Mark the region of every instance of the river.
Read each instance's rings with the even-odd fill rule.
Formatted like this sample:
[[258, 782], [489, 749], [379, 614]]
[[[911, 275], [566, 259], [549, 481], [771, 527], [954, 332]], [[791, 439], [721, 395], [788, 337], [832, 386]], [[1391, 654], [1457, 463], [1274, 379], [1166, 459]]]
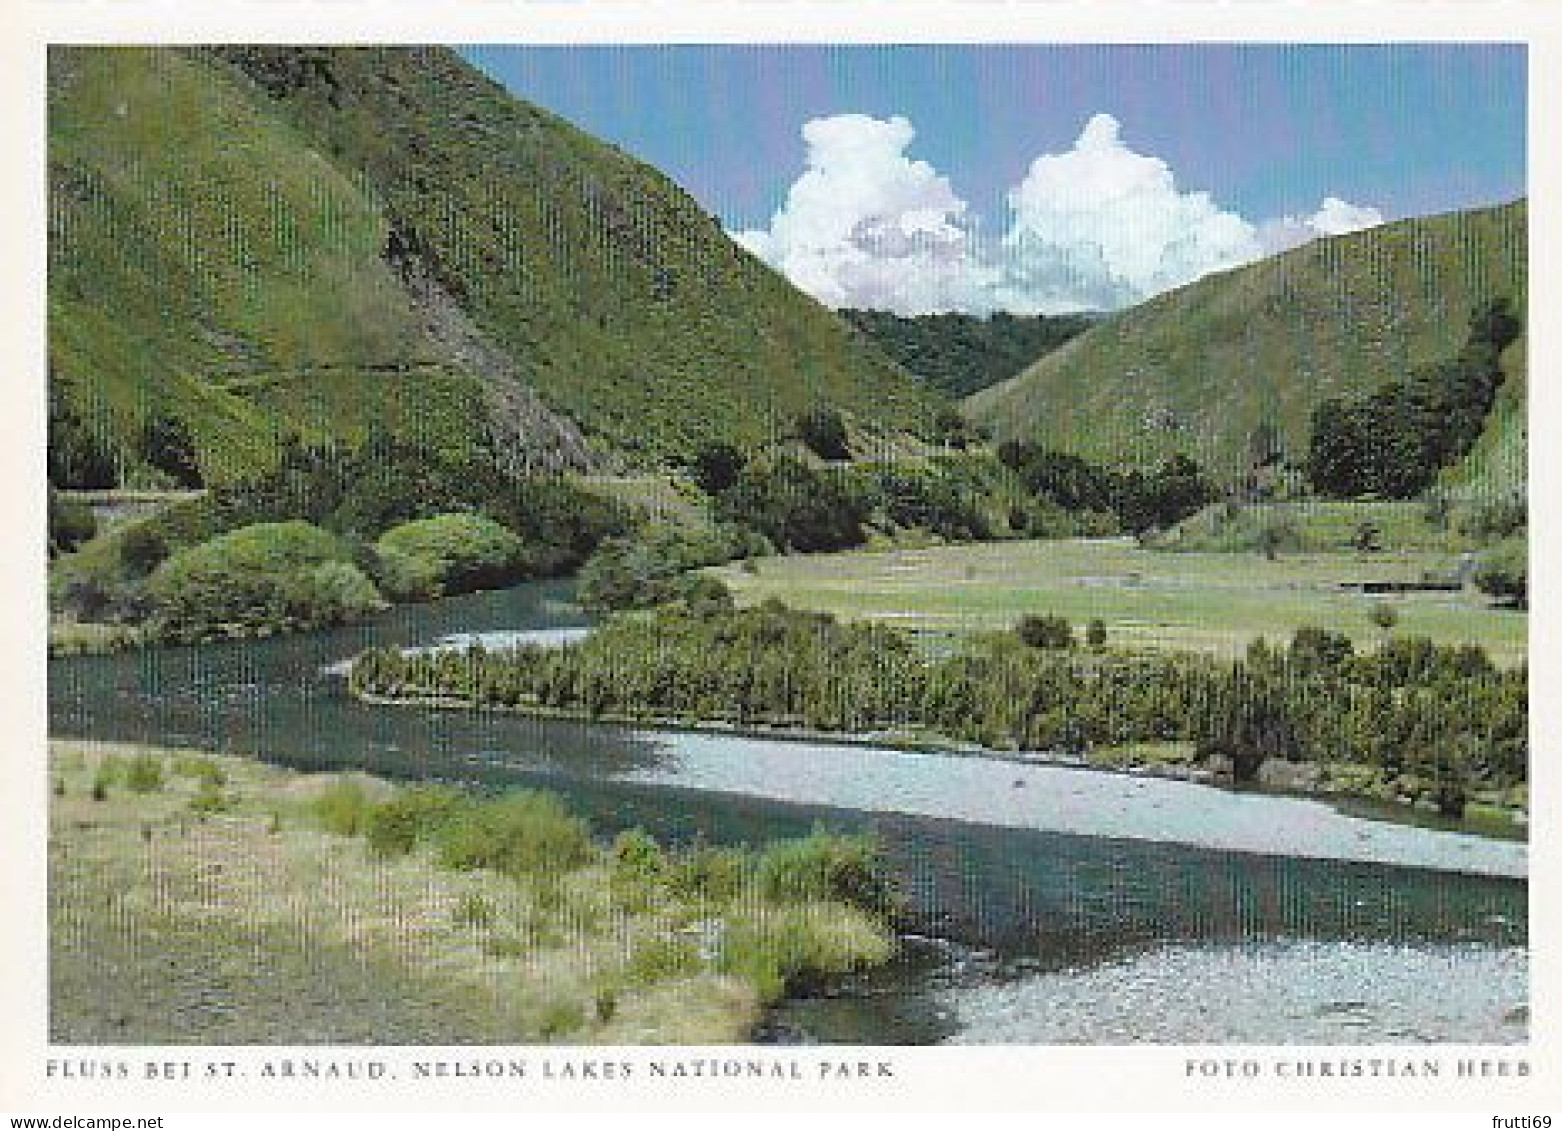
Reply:
[[1527, 857], [1525, 844], [1346, 815], [1323, 803], [1101, 772], [863, 746], [536, 719], [493, 713], [374, 707], [353, 701], [327, 669], [371, 643], [429, 646], [454, 633], [577, 628], [586, 624], [565, 583], [542, 583], [393, 610], [366, 626], [269, 640], [53, 660], [48, 668], [51, 734], [211, 748], [302, 768], [357, 767], [400, 778], [546, 787], [565, 796], [603, 832], [638, 825], [667, 840], [756, 841], [805, 832], [817, 822], [876, 833], [923, 923], [893, 966], [780, 1007], [770, 1037], [876, 1044], [991, 1041], [1008, 1043], [1521, 1041], [1528, 1038]]

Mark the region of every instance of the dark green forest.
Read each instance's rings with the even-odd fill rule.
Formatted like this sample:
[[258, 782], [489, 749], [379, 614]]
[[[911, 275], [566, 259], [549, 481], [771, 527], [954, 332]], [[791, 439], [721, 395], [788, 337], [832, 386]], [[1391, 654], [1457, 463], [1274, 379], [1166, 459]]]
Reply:
[[984, 317], [960, 313], [929, 314], [907, 317], [884, 311], [846, 309], [839, 313], [892, 359], [951, 398], [962, 398], [1018, 374], [1032, 363], [1092, 326], [1100, 318], [1090, 315], [1018, 315], [1000, 311]]

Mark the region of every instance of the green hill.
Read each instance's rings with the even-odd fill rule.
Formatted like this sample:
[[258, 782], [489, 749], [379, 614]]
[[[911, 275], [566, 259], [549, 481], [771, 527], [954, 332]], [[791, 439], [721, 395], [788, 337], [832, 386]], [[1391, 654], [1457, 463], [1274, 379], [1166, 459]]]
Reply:
[[934, 413], [936, 396], [724, 236], [719, 224], [663, 175], [511, 95], [446, 49], [239, 47], [200, 49], [54, 48], [49, 71], [50, 371], [60, 403], [100, 436], [125, 480], [147, 479], [148, 429], [162, 416], [187, 430], [206, 479], [230, 478], [268, 464], [278, 433], [357, 441], [372, 424], [457, 449], [493, 439], [521, 465], [550, 468], [648, 465], [681, 457], [703, 440], [763, 441], [812, 404], [834, 404], [871, 433], [923, 429]]
[[[1200, 280], [1122, 312], [1050, 353], [1015, 378], [977, 393], [964, 402], [969, 416], [1002, 438], [1032, 439], [1099, 460], [1148, 464], [1181, 450], [1227, 476], [1246, 468], [1253, 431], [1266, 421], [1279, 429], [1289, 458], [1305, 455], [1311, 409], [1323, 398], [1374, 389], [1414, 367], [1450, 357], [1461, 347], [1472, 307], [1496, 295], [1508, 295], [1521, 310], [1526, 296], [1526, 204], [1521, 200], [1506, 206], [1393, 223], [1367, 231], [1321, 240], [1261, 262]], [[1522, 469], [1523, 399], [1523, 339], [1503, 359], [1511, 376], [1472, 459], [1455, 474], [1469, 481]]]

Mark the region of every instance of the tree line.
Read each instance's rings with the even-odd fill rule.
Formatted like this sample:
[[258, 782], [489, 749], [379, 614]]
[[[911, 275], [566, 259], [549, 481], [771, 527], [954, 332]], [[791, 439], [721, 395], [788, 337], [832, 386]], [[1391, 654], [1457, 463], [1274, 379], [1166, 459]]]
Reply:
[[1089, 315], [1017, 315], [999, 311], [986, 318], [957, 312], [904, 317], [885, 311], [847, 309], [839, 313], [900, 365], [952, 398], [962, 398], [1011, 377], [1094, 324]]
[[1500, 357], [1524, 328], [1509, 299], [1501, 296], [1477, 308], [1470, 319], [1465, 342], [1454, 358], [1419, 367], [1404, 378], [1358, 398], [1327, 398], [1312, 413], [1307, 472], [1315, 490], [1324, 495], [1348, 498], [1370, 493], [1389, 498], [1412, 498], [1433, 485], [1440, 471], [1462, 459], [1474, 447], [1504, 379]]
[[394, 698], [440, 696], [479, 706], [611, 716], [864, 732], [910, 726], [990, 747], [1047, 750], [1081, 755], [1092, 748], [1145, 742], [1192, 741], [1204, 761], [1221, 760], [1238, 780], [1251, 780], [1265, 760], [1365, 764], [1431, 795], [1445, 812], [1460, 812], [1472, 788], [1505, 787], [1527, 779], [1527, 672], [1497, 670], [1478, 646], [1442, 647], [1415, 636], [1391, 640], [1375, 652], [1357, 654], [1349, 638], [1318, 629], [1302, 629], [1285, 648], [1258, 642], [1241, 661], [1199, 655], [1081, 652], [1028, 646], [1015, 632], [974, 637], [952, 655], [930, 656], [904, 631], [880, 624], [843, 624], [824, 614], [795, 611], [773, 602], [747, 611], [667, 606], [649, 616], [613, 617], [584, 642], [567, 647], [424, 654], [372, 648], [355, 660], [349, 682], [354, 693]]

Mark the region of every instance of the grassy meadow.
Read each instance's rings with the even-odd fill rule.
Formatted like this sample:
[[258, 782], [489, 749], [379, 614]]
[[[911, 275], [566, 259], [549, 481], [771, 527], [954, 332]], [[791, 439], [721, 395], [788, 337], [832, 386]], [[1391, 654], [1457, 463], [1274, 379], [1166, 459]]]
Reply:
[[[573, 860], [530, 871], [450, 864], [424, 846], [400, 854], [371, 851], [362, 827], [371, 810], [414, 792], [362, 774], [303, 774], [243, 759], [111, 744], [55, 741], [49, 750], [53, 792], [49, 858], [51, 1039], [65, 1043], [716, 1043], [745, 1042], [780, 988], [776, 973], [825, 972], [888, 959], [894, 943], [875, 917], [839, 902], [759, 896], [749, 888], [723, 898], [671, 882], [692, 869], [733, 865], [730, 852], [684, 861], [631, 837], [630, 850], [581, 847]], [[760, 874], [796, 860], [801, 840], [757, 860]]]
[[[1478, 643], [1500, 664], [1518, 664], [1526, 654], [1526, 615], [1494, 606], [1478, 591], [1369, 595], [1339, 588], [1343, 582], [1417, 581], [1424, 572], [1446, 572], [1457, 565], [1457, 555], [1428, 549], [1385, 553], [1323, 552], [1284, 553], [1271, 562], [1259, 554], [1165, 552], [1146, 549], [1127, 539], [992, 543], [766, 558], [710, 571], [729, 586], [742, 606], [775, 598], [795, 607], [826, 611], [848, 619], [875, 619], [921, 630], [945, 632], [1010, 628], [1026, 614], [1066, 616], [1080, 636], [1087, 621], [1102, 619], [1111, 645], [1238, 655], [1259, 635], [1280, 642], [1306, 624], [1348, 634], [1359, 648], [1371, 648], [1391, 634], [1424, 635], [1441, 644]], [[1375, 625], [1370, 614], [1377, 605], [1390, 606], [1398, 619], [1390, 630]]]

